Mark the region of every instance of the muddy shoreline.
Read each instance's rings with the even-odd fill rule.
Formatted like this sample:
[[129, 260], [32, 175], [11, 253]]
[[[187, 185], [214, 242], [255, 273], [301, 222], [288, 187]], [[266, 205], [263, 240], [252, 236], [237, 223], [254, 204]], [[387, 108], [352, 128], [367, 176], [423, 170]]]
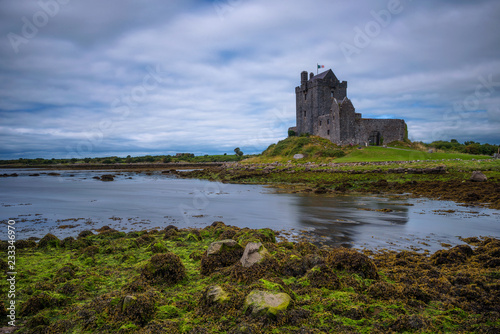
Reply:
[[[410, 166], [393, 167], [391, 163], [384, 164], [354, 163], [350, 165], [362, 168], [350, 169], [337, 169], [332, 166], [308, 164], [300, 167], [273, 164], [248, 166], [235, 164], [177, 173], [182, 177], [206, 179], [225, 182], [247, 184], [266, 184], [278, 188], [282, 191], [324, 194], [341, 194], [350, 193], [373, 194], [409, 194], [415, 197], [424, 197], [440, 200], [448, 200], [467, 205], [478, 205], [488, 207], [492, 209], [500, 209], [500, 172], [496, 170], [485, 170], [484, 172], [488, 177], [486, 182], [475, 182], [470, 180], [471, 172], [458, 169], [447, 168], [444, 164], [432, 167], [417, 168]], [[388, 166], [385, 168], [373, 168], [373, 166]]]

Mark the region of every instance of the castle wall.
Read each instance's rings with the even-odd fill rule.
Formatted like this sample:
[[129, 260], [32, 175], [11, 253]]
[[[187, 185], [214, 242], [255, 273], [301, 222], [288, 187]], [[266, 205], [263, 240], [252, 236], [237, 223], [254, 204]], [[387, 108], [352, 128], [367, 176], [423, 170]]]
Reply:
[[406, 125], [403, 119], [361, 119], [360, 126], [359, 139], [360, 139], [359, 143], [369, 143], [370, 136], [375, 132], [380, 133], [381, 141], [386, 144], [395, 141], [401, 141], [405, 139], [406, 129]]
[[340, 125], [339, 144], [342, 145], [353, 144], [357, 144], [357, 126], [355, 109], [351, 102], [348, 98], [345, 98], [340, 105], [339, 121]]

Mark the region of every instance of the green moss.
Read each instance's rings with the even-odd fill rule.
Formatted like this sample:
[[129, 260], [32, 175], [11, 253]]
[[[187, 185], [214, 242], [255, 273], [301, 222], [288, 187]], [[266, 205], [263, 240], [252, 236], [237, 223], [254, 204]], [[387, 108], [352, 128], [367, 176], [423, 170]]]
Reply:
[[[173, 333], [192, 332], [225, 333], [244, 328], [255, 332], [274, 333], [312, 332], [316, 331], [329, 332], [497, 332], [500, 324], [495, 309], [499, 303], [496, 292], [498, 269], [485, 265], [498, 254], [498, 242], [494, 239], [470, 239], [474, 244], [474, 252], [465, 257], [464, 262], [453, 264], [434, 264], [432, 257], [409, 252], [403, 253], [384, 252], [371, 254], [369, 258], [377, 264], [378, 281], [364, 277], [344, 265], [336, 267], [345, 257], [327, 259], [330, 253], [306, 244], [267, 243], [275, 261], [253, 273], [240, 271], [241, 275], [254, 275], [248, 281], [235, 279], [233, 273], [237, 272], [238, 264], [227, 266], [205, 276], [200, 275], [200, 262], [193, 254], [199, 254], [220, 236], [231, 229], [245, 238], [258, 235], [270, 241], [268, 231], [230, 228], [219, 223], [199, 231], [202, 240], [188, 242], [163, 238], [163, 233], [136, 233], [117, 238], [108, 238], [101, 235], [89, 235], [76, 242], [85, 241], [85, 247], [73, 248], [25, 248], [17, 253], [17, 266], [24, 269], [19, 275], [16, 295], [25, 326], [18, 329], [19, 333], [45, 332], [50, 333], [117, 333], [162, 332]], [[277, 310], [269, 316], [245, 314], [245, 300], [252, 290], [263, 290], [275, 293], [286, 293], [292, 298], [286, 309]], [[152, 261], [153, 257], [164, 253], [152, 254], [151, 249], [160, 245], [176, 256], [184, 268], [184, 279], [174, 282], [168, 282], [169, 270], [179, 269], [178, 261]], [[301, 275], [293, 276], [283, 272], [279, 269], [287, 260], [300, 262], [308, 256], [317, 256], [325, 262], [308, 268]], [[220, 286], [227, 295], [223, 302], [212, 302], [203, 295], [212, 286]], [[184, 238], [192, 231], [179, 230], [178, 235]], [[125, 299], [135, 302], [123, 309]], [[140, 246], [137, 239], [144, 235]]]

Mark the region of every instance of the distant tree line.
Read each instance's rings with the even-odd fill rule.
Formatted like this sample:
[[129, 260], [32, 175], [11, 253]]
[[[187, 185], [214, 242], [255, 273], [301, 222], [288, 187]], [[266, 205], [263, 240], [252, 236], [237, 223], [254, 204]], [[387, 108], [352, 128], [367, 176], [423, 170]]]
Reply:
[[424, 144], [426, 147], [438, 149], [445, 151], [463, 153], [479, 155], [492, 155], [498, 152], [500, 145], [492, 145], [487, 143], [483, 144], [477, 142], [471, 141], [466, 141], [463, 143], [459, 143], [456, 139], [452, 139], [449, 141], [435, 141], [429, 144]]
[[159, 155], [153, 156], [149, 155], [136, 157], [129, 156], [123, 157], [112, 156], [108, 157], [87, 158], [55, 159], [56, 158], [48, 159], [41, 158], [31, 159], [22, 158], [10, 160], [0, 160], [0, 165], [8, 165], [12, 164], [21, 165], [45, 165], [68, 164], [116, 164], [139, 163], [166, 163], [185, 162], [192, 163], [215, 162], [236, 162], [249, 156], [243, 156], [243, 152], [239, 151], [241, 154], [230, 155], [226, 154], [222, 155], [212, 155], [194, 156], [194, 154], [185, 154], [181, 156], [171, 155]]

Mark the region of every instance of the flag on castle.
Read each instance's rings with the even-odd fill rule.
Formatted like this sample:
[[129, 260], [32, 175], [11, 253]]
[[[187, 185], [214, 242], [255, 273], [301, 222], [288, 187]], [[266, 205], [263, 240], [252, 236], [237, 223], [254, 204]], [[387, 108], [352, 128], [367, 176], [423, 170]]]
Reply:
[[326, 66], [317, 64], [318, 69], [323, 68]]

